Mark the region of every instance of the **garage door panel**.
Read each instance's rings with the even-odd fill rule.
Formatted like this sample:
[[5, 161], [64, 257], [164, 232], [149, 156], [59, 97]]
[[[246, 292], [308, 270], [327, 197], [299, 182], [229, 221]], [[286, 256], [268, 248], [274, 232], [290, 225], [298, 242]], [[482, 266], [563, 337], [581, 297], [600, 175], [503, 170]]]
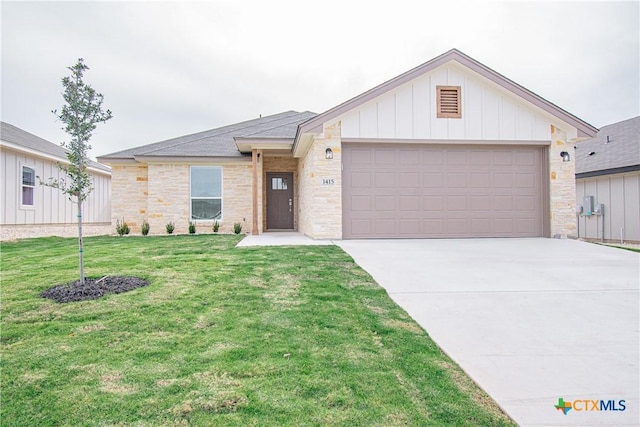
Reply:
[[362, 165], [370, 166], [372, 162], [371, 161], [371, 149], [359, 149], [357, 148], [352, 150], [350, 154], [351, 158], [351, 164], [355, 166], [364, 166]]
[[446, 210], [451, 213], [459, 211], [463, 211], [463, 212], [467, 210], [467, 195], [459, 195], [457, 196], [448, 196], [447, 199]]
[[512, 151], [500, 150], [496, 150], [493, 154], [493, 165], [498, 166], [509, 166], [513, 164], [513, 155]]
[[361, 211], [368, 212], [372, 210], [371, 196], [367, 195], [355, 195], [351, 197], [351, 209], [354, 211]]
[[512, 211], [514, 207], [513, 204], [513, 195], [507, 195], [505, 196], [492, 196], [492, 210], [500, 212], [501, 211]]
[[470, 196], [468, 200], [468, 209], [474, 213], [487, 212], [491, 210], [491, 201], [490, 197], [486, 196]]
[[371, 186], [371, 174], [367, 172], [368, 173], [357, 172], [353, 172], [350, 174], [351, 188], [364, 188], [369, 189]]
[[520, 212], [529, 212], [535, 215], [536, 209], [536, 203], [537, 201], [535, 196], [515, 196], [515, 211]]
[[514, 220], [510, 218], [496, 218], [492, 220], [492, 230], [499, 235], [509, 235], [513, 234], [515, 230], [514, 225]]
[[536, 227], [536, 221], [533, 219], [517, 219], [515, 220], [516, 228], [516, 232], [520, 234], [528, 234], [534, 232], [534, 231]]
[[399, 151], [399, 155], [398, 160], [400, 165], [419, 165], [421, 158], [421, 152], [418, 150], [409, 150], [405, 149]]
[[444, 152], [440, 150], [441, 151], [422, 151], [422, 164], [428, 166], [440, 166], [444, 165]]
[[447, 166], [467, 165], [468, 161], [467, 156], [467, 152], [458, 150], [446, 150], [446, 162]]
[[473, 234], [480, 235], [490, 235], [492, 231], [491, 223], [491, 219], [487, 218], [473, 218], [470, 220], [471, 226], [471, 230]]
[[393, 195], [380, 195], [375, 197], [375, 211], [380, 212], [395, 212], [396, 208], [396, 197]]
[[413, 236], [422, 232], [421, 227], [421, 222], [419, 218], [409, 218], [405, 219], [400, 219], [399, 224], [400, 229], [399, 232], [402, 235], [406, 235]]
[[536, 165], [536, 157], [537, 159], [536, 153], [533, 149], [529, 151], [521, 151], [516, 153], [515, 161], [516, 165], [523, 166], [532, 166]]
[[487, 168], [491, 167], [492, 159], [491, 153], [485, 150], [479, 151], [481, 150], [471, 150], [469, 156], [469, 160], [471, 165], [478, 166], [486, 166]]
[[402, 212], [417, 212], [421, 211], [420, 196], [412, 195], [401, 195], [397, 198], [399, 198], [399, 210]]
[[421, 188], [420, 176], [419, 172], [400, 172], [399, 175], [400, 176], [399, 185], [400, 188]]
[[445, 199], [444, 196], [436, 195], [438, 196], [429, 196], [423, 197], [423, 211], [428, 212], [432, 211], [435, 212], [442, 212], [444, 209], [444, 203]]
[[542, 236], [543, 183], [542, 170], [543, 149], [537, 147], [493, 146], [444, 146], [405, 144], [364, 144], [352, 143], [343, 146], [343, 173], [345, 186], [343, 190], [343, 238], [406, 237], [460, 238], [465, 237], [527, 237]]
[[468, 220], [465, 218], [448, 218], [446, 221], [446, 230], [447, 234], [453, 237], [465, 236], [469, 233], [468, 226]]
[[396, 149], [379, 149], [374, 152], [375, 164], [376, 166], [395, 165], [396, 159]]
[[393, 236], [398, 234], [396, 228], [396, 218], [376, 218], [374, 221], [374, 225], [375, 235], [380, 236], [388, 237], [389, 236]]
[[375, 188], [396, 188], [396, 180], [397, 174], [394, 172], [375, 172], [374, 182], [375, 184]]
[[434, 188], [441, 189], [444, 185], [444, 177], [442, 173], [434, 172], [428, 172], [423, 174], [423, 187], [430, 188]]
[[467, 180], [466, 173], [447, 173], [447, 177], [446, 182], [448, 188], [467, 188]]
[[512, 173], [492, 173], [492, 183], [491, 188], [505, 188], [512, 189], [514, 185], [514, 179]]
[[531, 189], [535, 189], [536, 185], [536, 178], [535, 174], [529, 173], [527, 174], [517, 174], [515, 178], [515, 186], [522, 190], [526, 188]]
[[470, 185], [472, 188], [479, 189], [483, 188], [487, 189], [491, 187], [491, 174], [487, 172], [488, 173], [470, 173]]

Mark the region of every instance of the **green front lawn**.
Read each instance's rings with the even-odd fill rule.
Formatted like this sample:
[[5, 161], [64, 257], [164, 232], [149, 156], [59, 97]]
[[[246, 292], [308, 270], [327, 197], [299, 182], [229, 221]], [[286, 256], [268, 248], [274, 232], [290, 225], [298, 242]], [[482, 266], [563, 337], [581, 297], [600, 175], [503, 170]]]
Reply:
[[512, 421], [443, 354], [423, 330], [342, 250], [333, 246], [301, 247], [236, 248], [238, 236], [189, 235], [153, 237], [102, 237], [85, 239], [86, 272], [89, 276], [134, 275], [149, 279], [150, 286], [92, 301], [60, 304], [39, 297], [40, 292], [52, 286], [77, 279], [77, 240], [48, 237], [1, 245], [1, 384], [0, 421], [3, 426], [137, 426], [196, 425], [280, 426], [323, 425], [385, 426], [424, 425], [507, 425]]

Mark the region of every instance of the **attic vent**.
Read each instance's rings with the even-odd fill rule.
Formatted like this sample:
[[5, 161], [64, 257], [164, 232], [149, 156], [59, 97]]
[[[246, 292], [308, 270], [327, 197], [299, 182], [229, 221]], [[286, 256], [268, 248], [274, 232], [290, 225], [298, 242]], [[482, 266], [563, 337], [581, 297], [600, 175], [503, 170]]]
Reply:
[[437, 94], [437, 118], [461, 118], [461, 86], [436, 86]]

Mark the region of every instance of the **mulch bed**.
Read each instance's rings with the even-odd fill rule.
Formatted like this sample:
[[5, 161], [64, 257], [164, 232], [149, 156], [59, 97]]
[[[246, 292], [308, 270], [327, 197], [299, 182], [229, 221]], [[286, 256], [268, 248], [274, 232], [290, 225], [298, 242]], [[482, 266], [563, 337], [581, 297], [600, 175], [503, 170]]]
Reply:
[[85, 284], [81, 286], [79, 280], [69, 283], [55, 286], [44, 291], [39, 296], [51, 299], [59, 303], [65, 303], [86, 300], [94, 300], [102, 297], [107, 294], [115, 293], [116, 294], [126, 292], [138, 288], [148, 286], [149, 282], [147, 280], [131, 276], [107, 276], [100, 278], [85, 278]]

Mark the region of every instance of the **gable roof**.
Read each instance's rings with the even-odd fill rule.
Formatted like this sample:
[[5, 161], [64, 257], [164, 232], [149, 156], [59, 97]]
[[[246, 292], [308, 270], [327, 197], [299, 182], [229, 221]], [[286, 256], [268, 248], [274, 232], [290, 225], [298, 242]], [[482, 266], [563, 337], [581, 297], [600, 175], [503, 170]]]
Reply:
[[278, 114], [258, 118], [193, 134], [170, 139], [105, 155], [98, 157], [102, 161], [109, 162], [109, 160], [151, 158], [158, 157], [212, 157], [241, 158], [247, 156], [238, 150], [236, 143], [236, 138], [293, 139], [299, 124], [314, 117], [317, 113], [307, 112], [286, 111]]
[[578, 178], [624, 172], [634, 170], [640, 170], [640, 116], [632, 118], [602, 127], [595, 137], [577, 144], [575, 153], [576, 169], [576, 177]]
[[[68, 164], [67, 154], [68, 150], [63, 147], [25, 131], [15, 126], [5, 122], [0, 122], [0, 139], [4, 142], [10, 143], [14, 149], [19, 149], [35, 155], [42, 156]], [[104, 172], [110, 172], [110, 168], [102, 164], [89, 160], [89, 167]]]
[[598, 129], [500, 74], [456, 49], [451, 49], [443, 54], [371, 89], [309, 120], [301, 125], [298, 131], [294, 145], [294, 153], [303, 133], [322, 133], [322, 124], [335, 118], [424, 74], [450, 61], [456, 61], [502, 87], [506, 89], [564, 121], [577, 129], [579, 137], [593, 137]]

